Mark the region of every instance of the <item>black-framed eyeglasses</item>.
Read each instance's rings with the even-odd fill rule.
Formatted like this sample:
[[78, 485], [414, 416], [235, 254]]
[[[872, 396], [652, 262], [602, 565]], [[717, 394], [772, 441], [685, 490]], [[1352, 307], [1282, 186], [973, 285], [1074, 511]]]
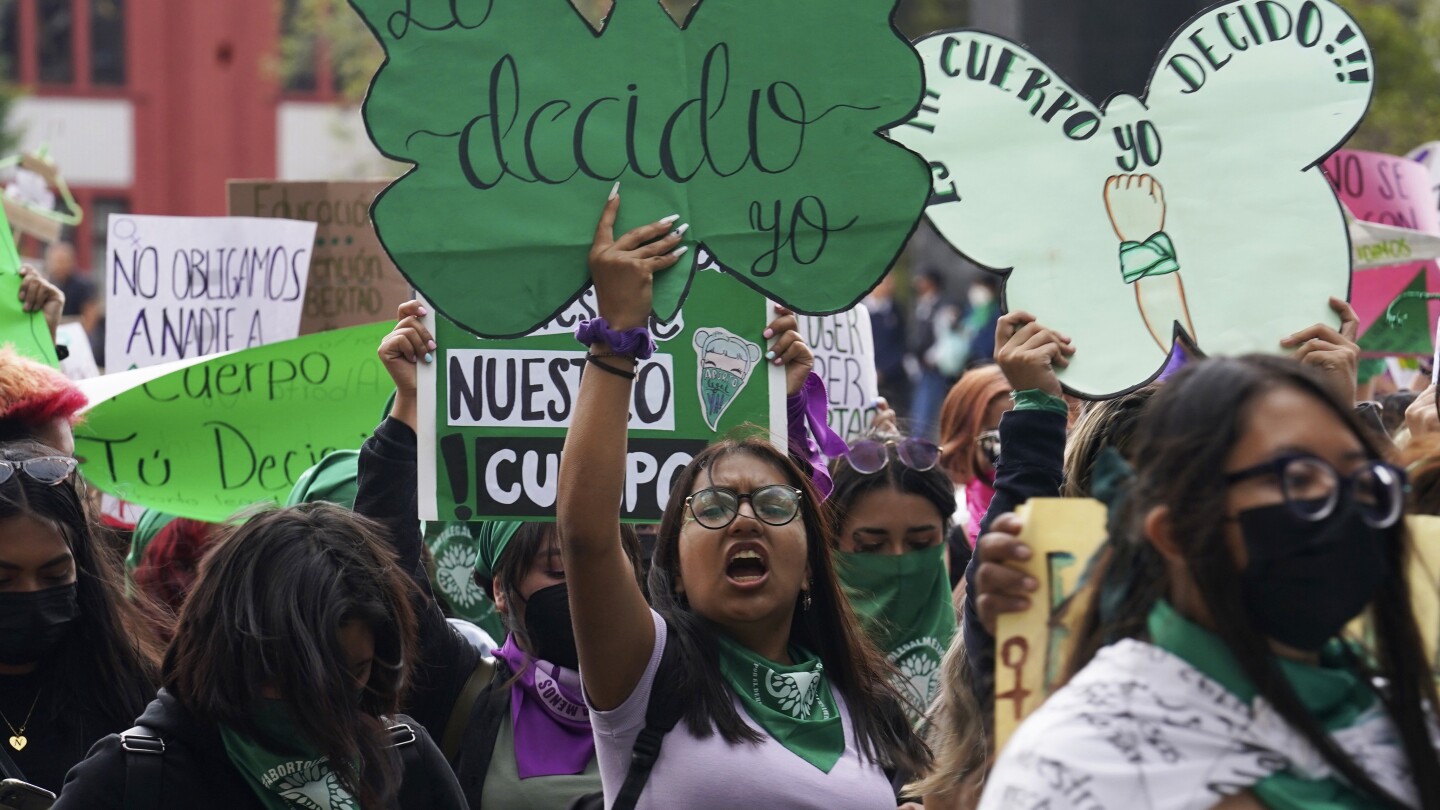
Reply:
[[1323, 520], [1333, 513], [1343, 494], [1351, 493], [1363, 519], [1372, 528], [1382, 529], [1394, 526], [1403, 515], [1407, 480], [1404, 470], [1384, 462], [1371, 459], [1350, 475], [1343, 475], [1330, 463], [1314, 455], [1295, 453], [1280, 456], [1250, 468], [1229, 474], [1225, 478], [1227, 486], [1263, 476], [1273, 476], [1279, 483], [1287, 505], [1296, 516], [1305, 521], [1315, 522]]
[[707, 529], [724, 529], [733, 523], [738, 516], [741, 503], [748, 499], [755, 519], [772, 526], [785, 526], [798, 516], [803, 493], [796, 488], [781, 484], [763, 486], [750, 493], [739, 493], [726, 487], [713, 487], [698, 491], [687, 498], [686, 502], [696, 522]]
[[987, 430], [979, 434], [976, 439], [976, 445], [986, 456], [993, 465], [998, 464], [1001, 451], [1001, 442], [999, 430]]
[[939, 461], [940, 447], [934, 443], [922, 438], [907, 438], [902, 440], [861, 440], [852, 445], [846, 457], [848, 463], [855, 470], [863, 474], [874, 474], [885, 468], [890, 459], [889, 447], [896, 446], [896, 455], [902, 464], [914, 470], [923, 472], [933, 469]]
[[8, 482], [19, 470], [34, 480], [45, 485], [55, 486], [65, 481], [74, 471], [79, 463], [74, 458], [61, 456], [44, 456], [24, 460], [19, 462], [0, 460], [0, 485]]

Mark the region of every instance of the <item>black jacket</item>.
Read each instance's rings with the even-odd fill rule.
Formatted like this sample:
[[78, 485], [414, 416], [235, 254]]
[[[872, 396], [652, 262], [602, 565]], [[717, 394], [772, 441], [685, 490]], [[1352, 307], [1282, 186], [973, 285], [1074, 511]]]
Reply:
[[[995, 493], [981, 524], [982, 536], [999, 516], [1013, 511], [1031, 498], [1056, 497], [1061, 494], [1067, 416], [1037, 409], [1005, 412], [1000, 425], [1001, 458], [996, 468]], [[967, 586], [964, 607], [963, 634], [967, 657], [971, 670], [971, 684], [987, 726], [993, 721], [994, 663], [994, 639], [980, 622], [976, 606], [978, 588], [975, 579], [980, 562], [978, 548], [966, 569]]]
[[[165, 741], [160, 808], [204, 808], [208, 810], [263, 810], [263, 805], [230, 761], [217, 728], [194, 717], [175, 697], [162, 689], [136, 723], [152, 729]], [[87, 758], [71, 769], [54, 810], [98, 810], [123, 808], [127, 777], [127, 755], [121, 750], [119, 735], [111, 734], [93, 746]], [[439, 810], [465, 810], [465, 801], [440, 751], [418, 723], [402, 715], [392, 719], [396, 723], [408, 723], [416, 731], [418, 758], [411, 757], [400, 795], [391, 806], [395, 810], [414, 808], [435, 808]]]

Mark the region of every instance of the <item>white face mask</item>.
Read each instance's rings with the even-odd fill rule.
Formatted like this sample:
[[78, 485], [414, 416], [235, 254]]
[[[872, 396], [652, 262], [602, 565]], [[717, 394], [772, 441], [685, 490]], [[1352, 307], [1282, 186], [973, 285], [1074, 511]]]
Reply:
[[988, 305], [994, 301], [994, 295], [992, 291], [985, 287], [978, 285], [972, 285], [968, 293], [968, 298], [972, 307], [977, 308]]

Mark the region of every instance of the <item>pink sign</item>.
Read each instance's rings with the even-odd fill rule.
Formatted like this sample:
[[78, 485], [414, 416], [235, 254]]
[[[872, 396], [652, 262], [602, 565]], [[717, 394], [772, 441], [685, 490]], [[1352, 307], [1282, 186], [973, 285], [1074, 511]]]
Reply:
[[[1360, 346], [1367, 356], [1404, 355], [1430, 355], [1434, 350], [1435, 326], [1440, 320], [1440, 269], [1435, 262], [1420, 262], [1357, 272], [1353, 278], [1351, 302], [1360, 320]], [[1357, 219], [1440, 235], [1440, 204], [1427, 167], [1406, 158], [1371, 152], [1341, 150], [1325, 161], [1323, 168], [1340, 198]]]

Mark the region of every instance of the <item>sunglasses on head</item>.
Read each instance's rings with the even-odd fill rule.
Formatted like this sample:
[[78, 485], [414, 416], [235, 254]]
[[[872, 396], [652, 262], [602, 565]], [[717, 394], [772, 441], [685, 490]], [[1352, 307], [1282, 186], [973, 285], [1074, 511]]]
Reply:
[[873, 440], [862, 440], [854, 444], [846, 456], [847, 461], [854, 470], [863, 474], [872, 474], [877, 473], [886, 467], [890, 459], [889, 447], [894, 446], [896, 450], [896, 455], [900, 462], [911, 469], [922, 472], [933, 469], [939, 461], [940, 449], [935, 443], [919, 438], [909, 438], [898, 441], [894, 440], [879, 441]]
[[78, 463], [74, 458], [59, 456], [43, 456], [16, 462], [0, 460], [0, 485], [7, 482], [20, 470], [31, 479], [46, 485], [55, 486], [63, 482], [74, 472]]

